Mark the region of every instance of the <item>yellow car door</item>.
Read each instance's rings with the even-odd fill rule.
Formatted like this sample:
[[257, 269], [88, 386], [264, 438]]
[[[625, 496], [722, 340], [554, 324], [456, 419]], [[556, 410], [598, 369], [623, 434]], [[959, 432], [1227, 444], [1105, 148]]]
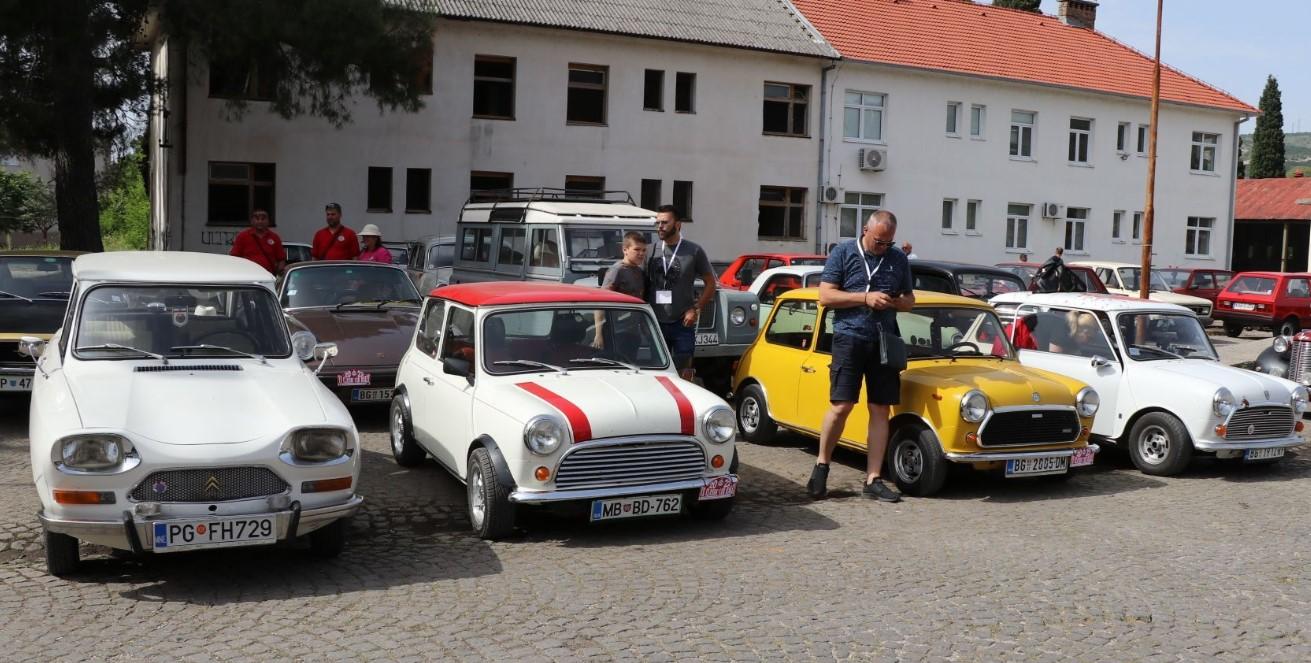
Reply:
[[762, 336], [753, 347], [751, 363], [753, 372], [765, 389], [771, 415], [775, 421], [808, 427], [807, 419], [800, 410], [798, 391], [798, 369], [810, 354], [813, 339], [818, 306], [814, 299], [788, 299], [779, 301]]
[[[829, 398], [833, 311], [823, 310], [813, 349], [802, 362], [798, 387], [798, 413], [804, 427], [820, 432], [823, 418], [830, 407]], [[863, 385], [858, 403], [849, 416], [841, 438], [851, 445], [861, 449], [866, 447], [868, 420], [865, 389]]]

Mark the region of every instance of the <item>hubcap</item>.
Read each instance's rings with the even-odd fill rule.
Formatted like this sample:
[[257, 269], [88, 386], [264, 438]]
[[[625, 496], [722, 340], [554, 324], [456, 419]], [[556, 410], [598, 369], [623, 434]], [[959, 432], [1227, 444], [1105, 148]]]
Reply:
[[743, 429], [748, 432], [753, 432], [758, 428], [760, 420], [760, 409], [759, 404], [754, 397], [745, 397], [741, 406], [741, 421]]
[[907, 483], [913, 483], [918, 480], [923, 470], [923, 457], [919, 448], [913, 441], [903, 440], [897, 446], [894, 453], [894, 468], [898, 476]]
[[391, 440], [394, 453], [399, 456], [403, 453], [404, 447], [404, 418], [402, 408], [398, 402], [393, 402], [392, 407]]
[[472, 523], [475, 528], [480, 528], [485, 516], [486, 505], [483, 490], [483, 477], [480, 468], [475, 465], [472, 470], [471, 479], [469, 482], [469, 496], [471, 517]]
[[1147, 428], [1140, 437], [1138, 443], [1139, 453], [1144, 461], [1154, 465], [1164, 462], [1169, 453], [1171, 442], [1169, 436], [1163, 428], [1154, 425]]

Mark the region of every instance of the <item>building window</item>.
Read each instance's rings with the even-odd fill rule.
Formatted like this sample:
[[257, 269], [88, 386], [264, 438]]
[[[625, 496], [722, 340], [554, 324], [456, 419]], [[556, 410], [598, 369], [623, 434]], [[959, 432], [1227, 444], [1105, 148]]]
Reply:
[[986, 106], [976, 104], [971, 106], [970, 117], [970, 136], [973, 138], [983, 138], [986, 116]]
[[1128, 151], [1131, 128], [1131, 123], [1125, 122], [1120, 122], [1117, 127], [1116, 151], [1122, 153]]
[[605, 178], [602, 176], [566, 176], [565, 183], [566, 194], [582, 195], [584, 197], [592, 197], [587, 194], [599, 194], [605, 190]]
[[515, 115], [515, 86], [516, 60], [512, 58], [493, 56], [475, 56], [474, 72], [473, 117], [514, 120]]
[[646, 69], [644, 83], [643, 110], [659, 111], [663, 111], [664, 70]]
[[807, 136], [808, 102], [810, 86], [782, 83], [765, 82], [764, 87], [763, 116], [763, 133], [767, 134], [803, 137]]
[[1135, 242], [1141, 242], [1141, 233], [1143, 222], [1143, 212], [1134, 212], [1132, 219], [1132, 232], [1131, 239]]
[[484, 202], [500, 200], [505, 198], [513, 187], [513, 173], [504, 172], [472, 171], [470, 175], [470, 202]]
[[1009, 154], [1014, 157], [1027, 158], [1032, 158], [1032, 147], [1033, 135], [1036, 118], [1035, 112], [1013, 110], [1011, 118]]
[[683, 221], [688, 222], [692, 222], [693, 188], [693, 182], [689, 181], [679, 181], [675, 180], [673, 183], [673, 205], [678, 208], [683, 217]]
[[1148, 144], [1150, 125], [1146, 124], [1140, 124], [1137, 126], [1136, 149], [1136, 154], [1141, 155], [1146, 155], [1148, 148]]
[[1190, 165], [1191, 170], [1198, 172], [1215, 173], [1215, 168], [1219, 135], [1214, 133], [1192, 132], [1192, 139]]
[[207, 223], [211, 225], [249, 225], [251, 211], [257, 208], [269, 212], [271, 224], [275, 221], [275, 163], [261, 163], [209, 162], [209, 171], [207, 209]]
[[423, 168], [411, 168], [406, 170], [406, 203], [405, 212], [410, 213], [431, 213], [430, 195], [431, 181], [431, 169]]
[[844, 99], [844, 138], [875, 141], [883, 141], [882, 130], [885, 96], [883, 94], [852, 91], [846, 91]]
[[1190, 257], [1206, 258], [1211, 256], [1211, 235], [1215, 220], [1214, 218], [1196, 217], [1188, 217], [1186, 235], [1186, 255]]
[[271, 66], [262, 67], [253, 62], [245, 62], [237, 63], [228, 61], [217, 60], [209, 62], [209, 97], [214, 98], [268, 101], [273, 99], [277, 83], [276, 77], [272, 73]]
[[367, 173], [367, 212], [392, 212], [392, 167], [369, 167]]
[[1033, 205], [1008, 203], [1005, 242], [1005, 248], [1010, 249], [1027, 250], [1027, 227]]
[[950, 233], [954, 232], [954, 219], [957, 201], [956, 199], [944, 199], [942, 203], [941, 228], [944, 233]]
[[758, 221], [758, 239], [801, 240], [805, 239], [804, 230], [804, 210], [806, 194], [806, 188], [762, 186], [760, 190]]
[[1084, 245], [1085, 229], [1089, 211], [1087, 208], [1079, 208], [1069, 207], [1067, 211], [1065, 230], [1064, 246], [1065, 250], [1073, 252], [1084, 252]]
[[977, 233], [977, 221], [982, 202], [978, 200], [967, 200], [965, 227], [966, 233]]
[[568, 73], [567, 120], [568, 124], [585, 124], [602, 125], [606, 123], [606, 103], [608, 80], [608, 67], [577, 64], [570, 63]]
[[658, 179], [642, 179], [640, 191], [640, 205], [643, 209], [654, 210], [661, 205], [662, 191], [662, 181]]
[[947, 135], [951, 136], [955, 136], [959, 135], [958, 128], [961, 104], [958, 102], [948, 102], [946, 106], [946, 125], [945, 130]]
[[861, 227], [870, 215], [882, 207], [883, 195], [876, 193], [845, 192], [843, 203], [840, 208], [839, 225], [839, 237], [843, 239], [853, 239], [859, 236]]
[[695, 113], [695, 106], [696, 73], [677, 72], [675, 83], [675, 112], [682, 113]]
[[1068, 160], [1073, 163], [1085, 164], [1089, 163], [1089, 148], [1091, 137], [1093, 121], [1089, 119], [1077, 118], [1070, 118], [1069, 130]]
[[1112, 240], [1123, 243], [1122, 232], [1122, 224], [1125, 212], [1121, 210], [1117, 210], [1113, 212], [1111, 235]]

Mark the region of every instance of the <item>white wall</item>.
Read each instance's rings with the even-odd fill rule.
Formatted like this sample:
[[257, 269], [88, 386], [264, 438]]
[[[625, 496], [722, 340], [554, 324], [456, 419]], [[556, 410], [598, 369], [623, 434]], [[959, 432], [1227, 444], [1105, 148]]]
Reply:
[[[1042, 261], [1064, 242], [1065, 221], [1042, 219], [1036, 206], [1046, 201], [1090, 209], [1085, 235], [1086, 259], [1139, 261], [1142, 246], [1131, 241], [1111, 242], [1112, 211], [1125, 210], [1125, 237], [1132, 222], [1132, 212], [1144, 210], [1147, 158], [1131, 155], [1122, 160], [1115, 150], [1118, 122], [1148, 123], [1149, 101], [847, 61], [830, 74], [832, 106], [825, 180], [848, 191], [883, 193], [885, 207], [899, 215], [898, 239], [911, 241], [919, 257], [989, 264], [1018, 258], [1018, 252], [1005, 249], [1007, 203], [1033, 203], [1036, 211], [1028, 226], [1029, 260]], [[1234, 164], [1232, 150], [1236, 113], [1161, 104], [1156, 183], [1155, 265], [1225, 266], [1228, 260], [1227, 239], [1232, 227], [1231, 183]], [[864, 172], [858, 169], [858, 149], [877, 146], [843, 139], [842, 100], [845, 90], [886, 93], [884, 135], [888, 156], [886, 172]], [[1038, 111], [1032, 161], [1013, 161], [1008, 154], [1011, 109]], [[1197, 175], [1188, 171], [1192, 131], [1220, 133], [1216, 175]], [[1187, 216], [1215, 217], [1210, 260], [1185, 258], [1185, 229]], [[1070, 117], [1094, 119], [1089, 167], [1071, 165], [1067, 159]], [[983, 140], [970, 138], [970, 104], [987, 105]], [[943, 198], [959, 199], [954, 235], [941, 231]], [[966, 200], [982, 200], [977, 236], [964, 232]], [[946, 136], [947, 101], [962, 102], [958, 137]], [[836, 239], [838, 207], [824, 207], [824, 242]]]

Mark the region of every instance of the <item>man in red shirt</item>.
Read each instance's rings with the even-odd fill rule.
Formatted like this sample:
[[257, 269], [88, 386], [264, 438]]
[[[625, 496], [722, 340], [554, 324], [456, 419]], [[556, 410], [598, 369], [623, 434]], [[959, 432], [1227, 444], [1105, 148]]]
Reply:
[[230, 255], [251, 260], [275, 275], [281, 273], [286, 263], [286, 253], [281, 240], [277, 233], [269, 229], [270, 220], [267, 211], [260, 209], [254, 209], [251, 214], [251, 226], [237, 234], [231, 248]]
[[312, 257], [316, 260], [351, 260], [357, 257], [360, 252], [359, 242], [355, 232], [341, 223], [341, 206], [336, 203], [328, 203], [325, 208], [327, 226], [317, 231], [313, 239], [311, 250]]

